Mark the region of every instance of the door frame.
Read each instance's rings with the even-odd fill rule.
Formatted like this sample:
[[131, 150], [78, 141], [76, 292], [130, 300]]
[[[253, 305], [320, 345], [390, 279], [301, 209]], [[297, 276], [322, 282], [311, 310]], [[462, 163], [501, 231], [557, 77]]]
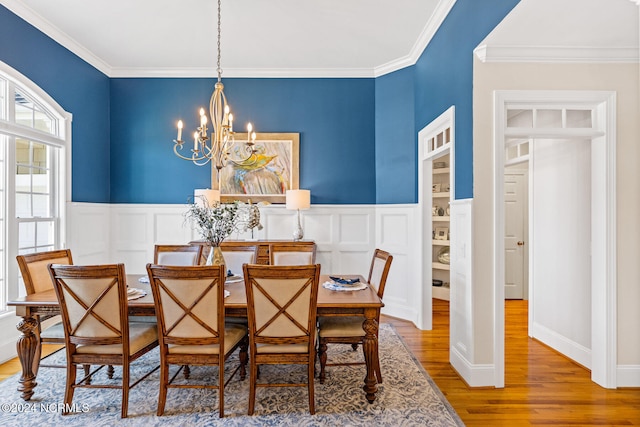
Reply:
[[[418, 249], [418, 258], [420, 266], [418, 273], [418, 281], [420, 288], [420, 306], [418, 312], [418, 328], [425, 330], [432, 329], [432, 246], [432, 211], [433, 199], [432, 195], [433, 167], [433, 160], [438, 158], [448, 153], [450, 158], [449, 162], [450, 192], [450, 201], [455, 200], [455, 106], [451, 106], [439, 116], [418, 132], [418, 197], [419, 219], [417, 223], [420, 242]], [[433, 151], [429, 151], [427, 145], [429, 139], [446, 128], [450, 128], [450, 143]]]
[[[553, 105], [559, 108], [576, 107], [593, 107], [596, 113], [594, 118], [602, 135], [594, 138], [592, 128], [583, 137], [592, 138], [592, 220], [591, 231], [592, 235], [591, 332], [591, 380], [606, 388], [616, 388], [617, 339], [616, 302], [617, 295], [616, 240], [616, 93], [609, 91], [524, 91], [500, 90], [494, 92], [494, 213], [493, 217], [494, 235], [494, 308], [493, 312], [494, 336], [494, 382], [496, 387], [504, 387], [505, 354], [504, 275], [504, 176], [505, 162], [504, 158], [507, 105], [519, 103]], [[578, 137], [581, 130], [571, 129], [567, 136]], [[544, 137], [544, 133], [536, 132], [536, 138]], [[560, 136], [555, 130], [550, 136]]]

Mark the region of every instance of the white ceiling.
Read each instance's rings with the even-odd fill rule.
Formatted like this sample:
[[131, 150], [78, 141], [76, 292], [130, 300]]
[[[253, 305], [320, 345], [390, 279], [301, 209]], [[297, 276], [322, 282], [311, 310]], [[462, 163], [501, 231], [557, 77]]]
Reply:
[[[414, 64], [456, 0], [222, 0], [222, 66], [225, 77], [374, 77]], [[217, 5], [216, 0], [0, 0], [2, 4], [110, 77], [208, 77], [215, 76]], [[510, 61], [553, 60], [627, 62], [638, 62], [638, 0], [522, 0], [497, 28], [489, 35], [476, 51], [481, 60]]]
[[[222, 0], [222, 66], [225, 76], [327, 76], [370, 77], [409, 65], [415, 61], [426, 45], [423, 40], [431, 37], [456, 0]], [[210, 0], [2, 0], [2, 4], [110, 76], [215, 76], [217, 24], [217, 1]]]

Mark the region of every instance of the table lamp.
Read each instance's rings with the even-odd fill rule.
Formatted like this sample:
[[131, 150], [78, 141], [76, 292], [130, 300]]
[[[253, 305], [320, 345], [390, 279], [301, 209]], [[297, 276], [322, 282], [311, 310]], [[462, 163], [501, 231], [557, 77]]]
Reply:
[[[197, 206], [204, 207], [212, 207], [216, 204], [220, 202], [220, 190], [204, 189], [195, 189], [194, 192], [194, 202]], [[205, 199], [208, 204], [208, 206], [205, 206]]]
[[300, 220], [300, 210], [310, 209], [310, 190], [297, 189], [295, 190], [286, 190], [286, 209], [293, 210], [297, 210], [297, 223], [294, 229], [293, 236], [294, 241], [298, 241], [302, 239], [304, 235]]

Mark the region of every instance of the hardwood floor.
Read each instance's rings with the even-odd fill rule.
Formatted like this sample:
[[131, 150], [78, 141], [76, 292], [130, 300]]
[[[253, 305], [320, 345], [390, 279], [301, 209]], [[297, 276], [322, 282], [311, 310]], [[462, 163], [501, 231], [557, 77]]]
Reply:
[[[433, 331], [421, 331], [409, 322], [384, 316], [382, 321], [393, 324], [396, 329], [433, 379], [467, 426], [526, 426], [537, 425], [560, 426], [586, 426], [595, 425], [640, 426], [640, 388], [611, 390], [605, 389], [591, 382], [589, 371], [527, 336], [527, 301], [506, 301], [506, 356], [505, 389], [469, 388], [449, 364], [449, 306], [447, 301], [434, 300]], [[0, 366], [0, 380], [20, 371], [20, 366], [16, 358]]]
[[449, 364], [449, 302], [434, 299], [433, 331], [419, 331], [411, 322], [385, 317], [381, 320], [392, 324], [447, 398], [467, 426], [490, 426], [569, 425], [573, 426], [602, 425], [640, 425], [640, 388], [611, 390], [603, 388], [590, 381], [590, 371], [527, 336], [527, 301], [507, 301], [505, 309], [506, 320], [505, 338], [505, 389], [469, 388]]

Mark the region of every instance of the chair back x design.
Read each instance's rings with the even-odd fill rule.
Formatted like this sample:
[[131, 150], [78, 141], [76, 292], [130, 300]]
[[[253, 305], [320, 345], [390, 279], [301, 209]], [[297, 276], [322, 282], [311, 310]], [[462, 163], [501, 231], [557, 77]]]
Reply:
[[[49, 263], [68, 265], [73, 264], [71, 250], [67, 249], [20, 255], [16, 257], [27, 295], [31, 295], [35, 293], [53, 289], [53, 283], [48, 268]], [[42, 344], [65, 344], [63, 329], [60, 316], [37, 316], [38, 325], [37, 330], [40, 335], [40, 341], [36, 351], [32, 372], [37, 373], [39, 366], [46, 367], [65, 367], [60, 365], [51, 365], [40, 363], [40, 357], [42, 350]]]
[[[311, 414], [315, 413], [314, 386], [315, 339], [316, 333], [316, 312], [320, 265], [290, 266], [278, 266], [244, 265], [244, 273], [249, 324], [250, 372], [250, 380], [249, 415], [253, 414], [257, 387], [282, 386], [308, 386], [309, 404]], [[306, 364], [308, 368], [308, 380], [306, 384], [257, 383], [257, 372], [259, 364]]]
[[[225, 276], [224, 265], [183, 267], [155, 265], [148, 264], [147, 269], [153, 294], [158, 324], [161, 366], [160, 390], [157, 414], [162, 416], [165, 407], [168, 388], [175, 387], [209, 388], [218, 389], [219, 401], [219, 416], [224, 417], [224, 371], [225, 361], [239, 346], [241, 350], [240, 359], [241, 377], [244, 377], [247, 349], [247, 327], [239, 324], [225, 325], [224, 306], [224, 288]], [[219, 366], [218, 383], [213, 385], [184, 384], [176, 385], [171, 384], [184, 365], [210, 365]], [[169, 365], [181, 365], [180, 370], [169, 380]]]
[[[357, 349], [357, 345], [362, 343], [365, 333], [362, 326], [363, 322], [363, 317], [320, 317], [318, 320], [318, 330], [319, 340], [318, 351], [320, 363], [320, 369], [319, 380], [322, 385], [326, 377], [325, 366], [340, 365], [339, 363], [327, 364], [327, 344], [331, 343], [346, 344], [351, 344], [354, 350]], [[380, 249], [375, 249], [369, 272], [368, 282], [377, 293], [379, 298], [382, 299], [393, 256], [387, 252]], [[378, 357], [378, 363], [375, 367], [375, 372], [378, 382], [382, 383], [381, 369]], [[361, 364], [359, 363], [345, 363], [348, 364]], [[379, 322], [379, 311], [377, 321]]]
[[316, 244], [304, 245], [299, 245], [288, 243], [275, 243], [270, 245], [269, 251], [270, 265], [312, 265], [315, 263], [316, 251]]
[[[157, 328], [154, 324], [128, 323], [128, 303], [124, 264], [107, 265], [81, 266], [49, 265], [49, 269], [60, 306], [65, 336], [67, 359], [67, 376], [64, 402], [66, 407], [71, 407], [74, 391], [77, 387], [94, 387], [115, 388], [112, 384], [93, 384], [90, 378], [105, 365], [122, 365], [122, 385], [117, 387], [122, 389], [122, 400], [121, 417], [127, 418], [129, 389], [138, 383], [130, 384], [129, 364], [158, 345]], [[97, 369], [76, 383], [76, 366], [81, 364], [100, 365]]]
[[166, 265], [187, 266], [197, 265], [199, 264], [203, 249], [201, 245], [154, 245], [154, 264]]

